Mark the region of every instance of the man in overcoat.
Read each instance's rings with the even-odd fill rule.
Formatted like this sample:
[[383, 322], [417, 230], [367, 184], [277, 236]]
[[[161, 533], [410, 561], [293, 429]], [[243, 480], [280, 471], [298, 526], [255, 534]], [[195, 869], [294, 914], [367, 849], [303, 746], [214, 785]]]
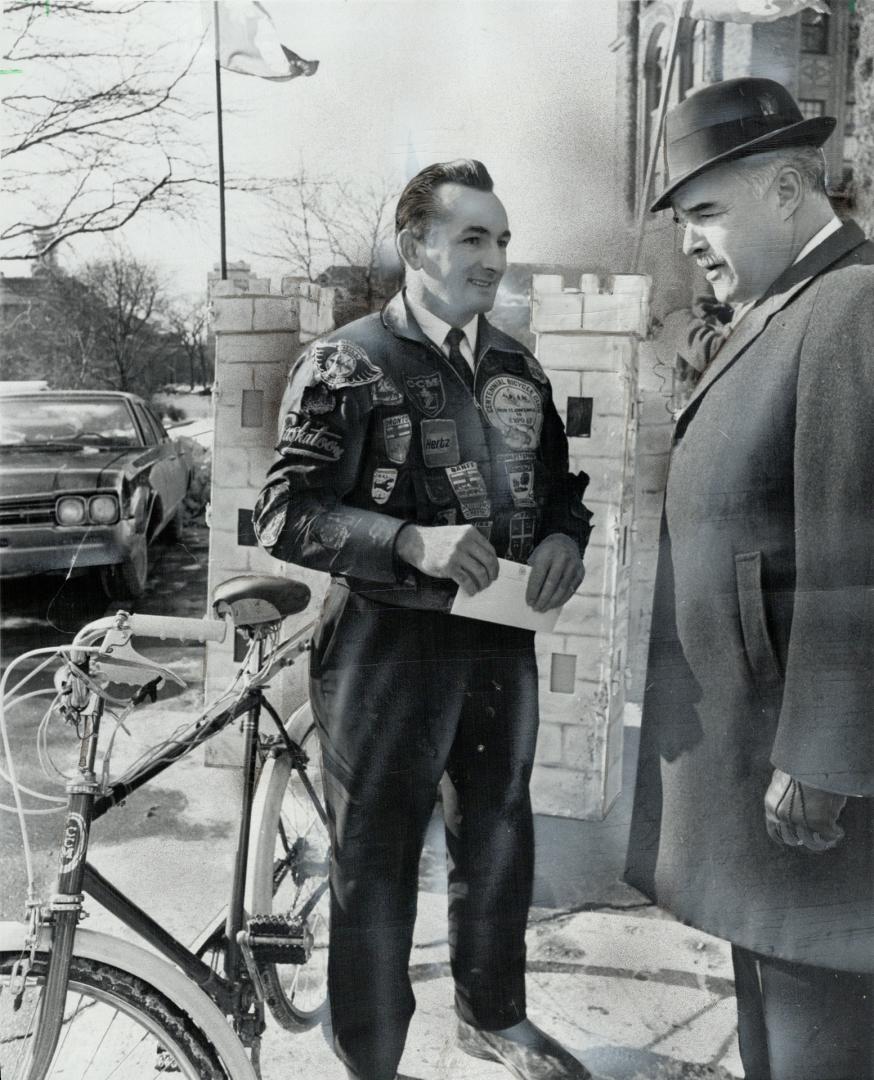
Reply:
[[408, 970], [416, 908], [419, 857], [441, 779], [449, 865], [449, 938], [460, 1047], [473, 1056], [499, 1062], [520, 1080], [589, 1080], [585, 1067], [526, 1017], [525, 932], [533, 877], [533, 827], [529, 790], [538, 723], [536, 664], [531, 630], [455, 617], [448, 613], [459, 586], [472, 595], [496, 579], [499, 557], [531, 565], [526, 602], [540, 612], [563, 604], [581, 582], [590, 515], [580, 502], [581, 480], [569, 475], [567, 442], [547, 377], [529, 351], [486, 321], [505, 268], [510, 235], [506, 213], [481, 162], [464, 160], [431, 166], [409, 181], [396, 211], [397, 248], [405, 265], [406, 288], [377, 313], [351, 323], [311, 345], [292, 369], [277, 455], [254, 512], [259, 541], [276, 557], [331, 573], [332, 579], [310, 657], [311, 696], [323, 752], [332, 853], [329, 989], [336, 1050], [353, 1078], [394, 1080], [415, 1003]]
[[828, 116], [804, 119], [788, 91], [771, 80], [744, 78], [703, 88], [671, 111], [666, 128], [670, 183], [651, 209], [671, 209], [684, 232], [683, 249], [703, 270], [718, 300], [735, 308], [724, 338], [677, 422], [666, 489], [627, 879], [685, 922], [731, 942], [737, 993], [740, 1050], [748, 1080], [870, 1080], [874, 1075], [874, 312], [874, 247], [855, 224], [837, 220], [826, 197], [821, 147], [835, 124]]

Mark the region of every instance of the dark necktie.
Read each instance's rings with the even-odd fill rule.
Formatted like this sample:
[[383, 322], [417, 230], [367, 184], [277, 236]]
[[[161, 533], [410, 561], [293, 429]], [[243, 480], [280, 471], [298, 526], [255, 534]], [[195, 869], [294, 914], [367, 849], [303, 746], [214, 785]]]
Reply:
[[473, 391], [473, 376], [470, 366], [461, 352], [460, 345], [465, 336], [464, 331], [458, 328], [452, 327], [446, 335], [445, 341], [449, 348], [448, 360], [450, 364], [469, 389]]

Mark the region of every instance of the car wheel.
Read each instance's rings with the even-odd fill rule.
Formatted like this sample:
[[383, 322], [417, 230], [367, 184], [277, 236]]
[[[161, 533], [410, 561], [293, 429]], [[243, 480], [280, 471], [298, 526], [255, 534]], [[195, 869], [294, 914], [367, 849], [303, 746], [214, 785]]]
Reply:
[[101, 587], [108, 598], [113, 600], [124, 599], [135, 599], [141, 596], [145, 590], [148, 574], [148, 546], [144, 535], [133, 551], [122, 563], [100, 568], [99, 573]]

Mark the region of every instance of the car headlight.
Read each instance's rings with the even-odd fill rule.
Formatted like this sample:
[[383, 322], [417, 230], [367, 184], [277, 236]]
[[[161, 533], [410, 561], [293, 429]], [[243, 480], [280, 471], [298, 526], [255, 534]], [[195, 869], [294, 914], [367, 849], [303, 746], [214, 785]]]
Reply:
[[59, 524], [68, 526], [84, 524], [87, 519], [86, 502], [81, 496], [67, 496], [59, 499], [56, 504], [56, 516]]
[[114, 495], [101, 495], [90, 498], [88, 505], [88, 513], [91, 521], [96, 524], [106, 525], [114, 523], [118, 516], [118, 505]]

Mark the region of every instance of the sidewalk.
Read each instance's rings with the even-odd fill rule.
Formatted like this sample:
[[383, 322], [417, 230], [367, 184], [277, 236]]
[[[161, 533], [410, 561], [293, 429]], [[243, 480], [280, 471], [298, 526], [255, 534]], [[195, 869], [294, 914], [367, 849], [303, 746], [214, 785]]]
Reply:
[[[535, 896], [529, 933], [529, 1011], [532, 1019], [564, 1042], [602, 1080], [698, 1080], [739, 1076], [730, 962], [725, 944], [668, 920], [620, 881], [637, 744], [637, 728], [626, 728], [625, 784], [622, 797], [604, 822], [582, 822], [542, 817], [536, 819], [537, 849]], [[234, 770], [205, 768], [197, 760], [180, 763], [99, 824], [92, 852], [95, 864], [165, 921], [167, 929], [190, 941], [219, 909], [226, 894], [234, 837], [238, 779]], [[435, 815], [422, 861], [419, 912], [411, 967], [418, 1005], [400, 1072], [424, 1080], [500, 1080], [508, 1075], [501, 1067], [464, 1056], [454, 1046], [451, 978], [448, 965], [442, 825]], [[345, 1073], [329, 1050], [329, 1033], [320, 1028], [294, 1035], [270, 1023], [262, 1048], [263, 1080], [345, 1080]], [[139, 727], [144, 741], [153, 742], [184, 718], [166, 705]], [[129, 934], [92, 903], [88, 927]], [[183, 709], [192, 690], [174, 703]]]

